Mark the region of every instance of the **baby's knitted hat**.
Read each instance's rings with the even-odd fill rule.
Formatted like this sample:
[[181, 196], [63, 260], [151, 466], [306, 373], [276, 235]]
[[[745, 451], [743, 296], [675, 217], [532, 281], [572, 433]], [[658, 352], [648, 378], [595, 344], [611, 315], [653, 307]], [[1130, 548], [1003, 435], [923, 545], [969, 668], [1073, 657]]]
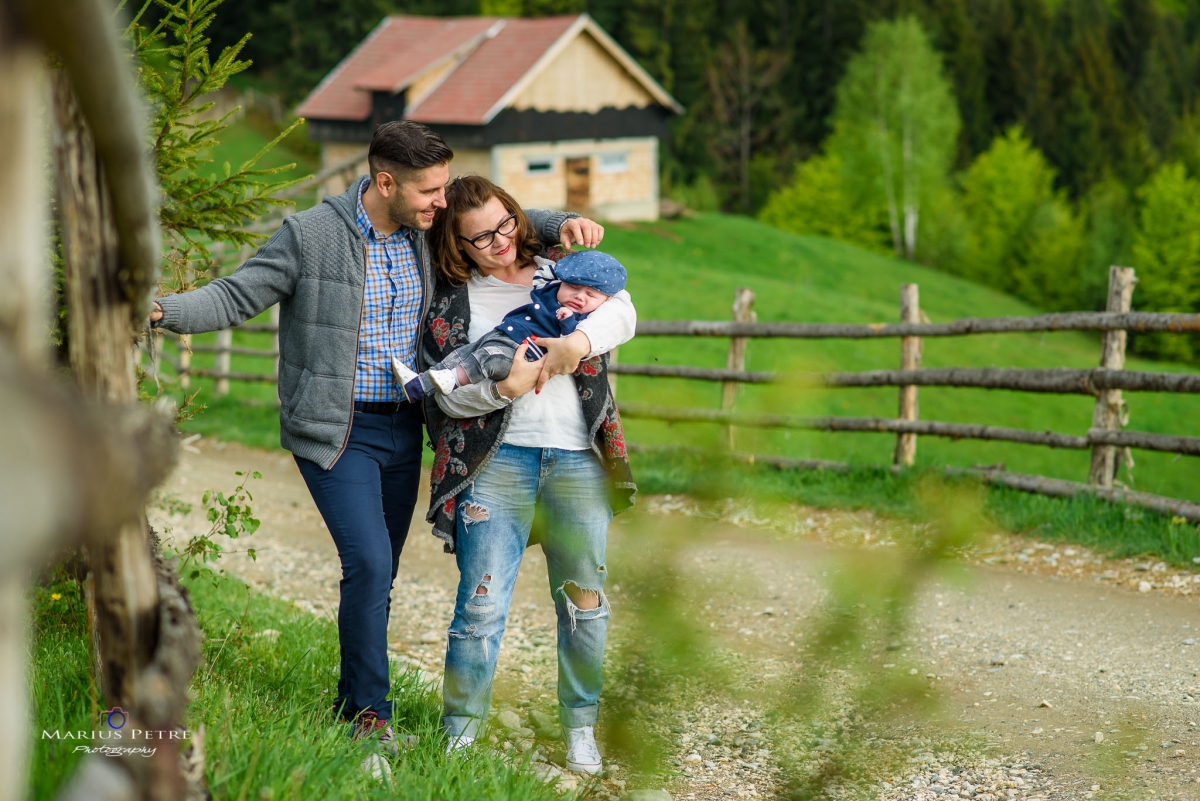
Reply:
[[627, 277], [626, 269], [614, 257], [599, 251], [585, 250], [569, 254], [556, 263], [553, 269], [557, 278], [565, 282], [594, 288], [610, 297], [625, 288]]

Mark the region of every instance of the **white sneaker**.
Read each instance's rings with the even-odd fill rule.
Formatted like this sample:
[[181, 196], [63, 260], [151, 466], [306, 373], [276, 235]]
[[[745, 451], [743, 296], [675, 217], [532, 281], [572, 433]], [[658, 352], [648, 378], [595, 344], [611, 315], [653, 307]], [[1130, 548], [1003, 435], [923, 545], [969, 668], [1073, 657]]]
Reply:
[[565, 738], [567, 746], [566, 763], [566, 768], [572, 772], [591, 775], [599, 773], [602, 768], [601, 758], [596, 743], [592, 726], [585, 726], [577, 728], [565, 728]]
[[447, 755], [451, 755], [457, 752], [463, 751], [471, 746], [475, 740], [475, 737], [465, 735], [461, 735], [456, 738], [452, 737], [447, 744], [446, 751]]
[[428, 371], [428, 375], [438, 392], [443, 395], [449, 395], [457, 386], [456, 370], [434, 370], [432, 369]]
[[360, 770], [372, 778], [381, 781], [391, 777], [391, 769], [390, 765], [383, 755], [376, 753], [370, 753], [363, 761], [360, 766]]
[[392, 370], [394, 377], [399, 384], [403, 386], [413, 379], [418, 377], [417, 373], [410, 369], [394, 356], [391, 359]]

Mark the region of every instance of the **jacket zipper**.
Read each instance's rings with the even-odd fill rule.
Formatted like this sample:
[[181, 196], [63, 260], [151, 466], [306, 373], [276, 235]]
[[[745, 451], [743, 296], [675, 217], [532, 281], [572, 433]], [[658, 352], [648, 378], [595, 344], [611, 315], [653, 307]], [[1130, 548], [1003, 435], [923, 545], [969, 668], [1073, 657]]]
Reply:
[[[416, 368], [419, 373], [421, 366], [422, 341], [425, 328], [424, 321], [432, 302], [433, 286], [431, 260], [427, 258], [428, 241], [426, 240], [417, 256], [420, 271], [422, 275], [423, 295], [423, 301], [421, 313], [418, 322], [418, 334], [415, 347]], [[423, 421], [427, 424], [424, 402], [419, 405]], [[429, 264], [429, 270], [426, 269], [426, 264]]]
[[357, 370], [357, 360], [361, 343], [361, 332], [362, 316], [365, 305], [365, 284], [368, 254], [366, 240], [362, 241], [362, 250], [364, 258], [363, 283], [362, 297], [360, 299], [360, 315], [359, 324], [356, 331], [356, 350], [354, 372], [352, 377], [351, 406], [346, 433], [342, 445], [330, 466], [330, 470], [335, 465], [347, 448], [354, 417], [354, 395], [356, 386]]

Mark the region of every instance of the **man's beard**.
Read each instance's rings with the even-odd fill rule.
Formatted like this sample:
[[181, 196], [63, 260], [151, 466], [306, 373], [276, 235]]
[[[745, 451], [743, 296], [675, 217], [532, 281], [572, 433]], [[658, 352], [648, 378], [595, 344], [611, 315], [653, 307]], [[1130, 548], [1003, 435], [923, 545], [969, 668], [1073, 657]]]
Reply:
[[397, 197], [388, 204], [387, 209], [389, 220], [395, 225], [408, 228], [421, 229], [419, 216], [420, 212], [407, 207], [397, 193]]

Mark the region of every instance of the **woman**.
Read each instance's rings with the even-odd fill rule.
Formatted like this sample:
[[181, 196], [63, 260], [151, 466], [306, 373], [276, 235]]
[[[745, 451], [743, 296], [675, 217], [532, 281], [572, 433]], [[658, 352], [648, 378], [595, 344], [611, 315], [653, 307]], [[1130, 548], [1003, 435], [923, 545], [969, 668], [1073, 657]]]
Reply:
[[[637, 315], [623, 290], [582, 321], [574, 334], [560, 340], [539, 340], [549, 354], [538, 362], [525, 362], [526, 344], [521, 345], [507, 379], [472, 384], [425, 401], [428, 426], [436, 450], [429, 521], [456, 557], [461, 576], [446, 651], [443, 722], [453, 749], [471, 744], [488, 712], [492, 681], [511, 597], [536, 510], [547, 519], [541, 538], [558, 619], [559, 705], [567, 746], [567, 768], [593, 774], [602, 768], [592, 728], [596, 721], [609, 608], [604, 593], [607, 526], [614, 512], [631, 506], [636, 489], [628, 466], [621, 425], [608, 384], [604, 353], [632, 338]], [[519, 206], [506, 192], [486, 179], [470, 176], [454, 180], [446, 191], [447, 208], [438, 217], [429, 237], [439, 277], [422, 342], [423, 367], [437, 363], [455, 348], [487, 333], [512, 309], [529, 303], [536, 273], [547, 274], [551, 264], [535, 255], [542, 249]]]

